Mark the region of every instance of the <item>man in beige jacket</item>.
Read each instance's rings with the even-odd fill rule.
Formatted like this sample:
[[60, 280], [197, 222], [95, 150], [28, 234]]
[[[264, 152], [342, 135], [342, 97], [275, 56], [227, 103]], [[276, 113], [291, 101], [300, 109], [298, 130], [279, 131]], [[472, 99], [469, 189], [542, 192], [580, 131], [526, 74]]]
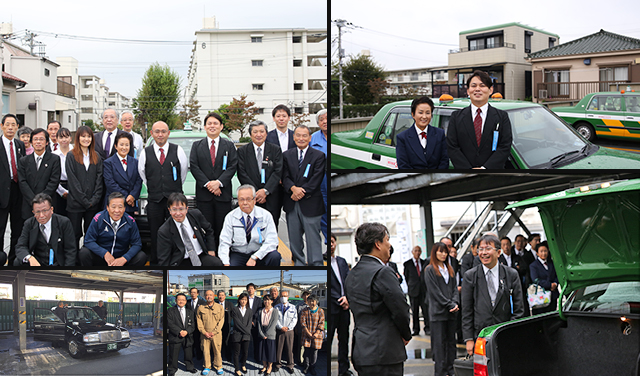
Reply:
[[219, 376], [223, 374], [221, 353], [222, 337], [222, 329], [224, 322], [224, 310], [222, 306], [214, 303], [214, 292], [208, 289], [205, 293], [205, 297], [207, 301], [207, 305], [202, 305], [198, 307], [196, 315], [199, 329], [201, 333], [202, 349], [204, 353], [205, 368], [201, 374], [206, 376], [211, 371], [211, 357], [210, 352], [212, 347], [214, 354], [214, 369]]

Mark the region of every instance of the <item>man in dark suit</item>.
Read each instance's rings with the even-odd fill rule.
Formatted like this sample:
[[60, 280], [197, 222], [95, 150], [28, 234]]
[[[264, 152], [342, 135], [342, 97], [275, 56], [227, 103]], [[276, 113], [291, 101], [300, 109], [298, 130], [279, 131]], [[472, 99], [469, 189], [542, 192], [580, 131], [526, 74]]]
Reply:
[[429, 98], [425, 96], [413, 100], [411, 107], [411, 114], [414, 119], [414, 125], [396, 136], [396, 153], [398, 169], [447, 169], [449, 166], [449, 160], [447, 150], [446, 138], [444, 129], [437, 128], [429, 125], [431, 121], [434, 107], [433, 101]]
[[453, 113], [450, 119], [447, 134], [447, 144], [449, 157], [456, 169], [484, 168], [489, 169], [504, 169], [511, 150], [512, 138], [511, 124], [507, 112], [494, 108], [488, 104], [489, 97], [493, 92], [491, 77], [484, 71], [475, 71], [469, 78], [467, 82], [467, 92], [471, 101], [470, 106]]
[[[392, 269], [396, 276], [399, 284], [402, 284], [403, 280], [404, 280], [402, 275], [400, 274], [399, 273], [398, 269], [397, 264], [389, 259], [389, 261], [385, 264], [388, 266]], [[392, 245], [390, 247], [390, 259], [394, 253], [394, 249]]]
[[91, 308], [98, 314], [98, 315], [100, 318], [106, 321], [107, 319], [107, 315], [108, 313], [107, 308], [104, 304], [103, 300], [99, 300], [98, 305]]
[[178, 369], [178, 361], [180, 349], [183, 349], [185, 363], [187, 372], [196, 373], [197, 371], [194, 367], [192, 360], [193, 333], [196, 325], [193, 311], [185, 307], [187, 300], [185, 294], [181, 293], [176, 295], [176, 306], [170, 307], [167, 311], [168, 332], [169, 354], [169, 360], [168, 373], [170, 376], [175, 375]]
[[32, 206], [33, 216], [25, 221], [22, 233], [16, 246], [16, 257], [13, 266], [21, 266], [25, 265], [34, 266], [75, 266], [77, 253], [73, 228], [69, 219], [60, 215], [53, 213], [52, 200], [50, 196], [41, 192], [32, 199]]
[[22, 196], [20, 191], [18, 175], [18, 161], [26, 155], [24, 143], [15, 136], [19, 126], [16, 115], [8, 114], [2, 118], [1, 128], [2, 132], [0, 147], [0, 232], [2, 235], [0, 238], [0, 266], [4, 266], [8, 256], [4, 253], [4, 236], [7, 223], [10, 215], [11, 217], [11, 233], [10, 248], [8, 257], [9, 265], [13, 265], [15, 258], [15, 248], [21, 233], [23, 223], [22, 212]]
[[345, 292], [349, 307], [354, 317], [355, 327], [353, 333], [352, 362], [360, 375], [402, 375], [404, 362], [407, 358], [405, 347], [411, 339], [409, 307], [395, 275], [391, 269], [384, 266], [390, 257], [389, 233], [384, 225], [377, 223], [365, 223], [356, 230], [355, 241], [358, 252], [362, 257], [345, 279]]
[[495, 235], [488, 234], [481, 237], [479, 241], [478, 253], [481, 264], [466, 272], [463, 279], [462, 292], [462, 330], [468, 354], [473, 355], [475, 340], [482, 329], [488, 326], [523, 317], [523, 306], [521, 286], [517, 272], [512, 268], [507, 267], [498, 263], [500, 242]]
[[56, 194], [56, 190], [60, 181], [61, 169], [59, 157], [45, 150], [48, 143], [48, 134], [43, 128], [37, 128], [31, 134], [31, 143], [34, 148], [33, 154], [23, 158], [18, 161], [18, 175], [21, 193], [23, 198], [22, 211], [23, 220], [25, 220], [32, 216], [32, 209], [31, 202], [37, 193], [45, 193], [52, 197]]
[[[513, 250], [513, 253], [521, 257], [524, 262], [528, 265], [532, 264], [536, 260], [536, 256], [534, 255], [534, 251], [528, 251], [526, 248], [526, 238], [522, 234], [518, 234], [515, 238]], [[528, 279], [527, 282], [531, 282]]]
[[282, 177], [282, 152], [277, 146], [270, 143], [265, 142], [267, 134], [267, 125], [263, 122], [258, 120], [251, 123], [249, 127], [249, 131], [252, 142], [238, 149], [238, 179], [242, 185], [249, 184], [253, 186], [256, 190], [256, 204], [270, 212], [272, 216], [277, 229], [282, 208], [282, 204], [280, 184]]
[[275, 106], [272, 112], [272, 116], [277, 128], [269, 132], [267, 136], [266, 142], [273, 144], [280, 147], [282, 153], [288, 150], [296, 147], [294, 139], [294, 132], [287, 127], [290, 119], [291, 113], [289, 108], [283, 104]]
[[223, 290], [219, 290], [217, 293], [218, 300], [217, 298], [216, 304], [220, 304], [224, 309], [224, 323], [222, 329], [222, 345], [221, 352], [223, 359], [231, 360], [231, 344], [229, 340], [231, 318], [230, 316], [233, 309], [233, 305], [230, 301], [226, 301], [226, 295]]
[[57, 151], [60, 147], [57, 138], [57, 134], [59, 130], [61, 127], [61, 123], [56, 120], [52, 120], [47, 126], [47, 132], [49, 135], [50, 142], [47, 146], [47, 150], [51, 152], [53, 152]]
[[[191, 310], [194, 317], [196, 313], [199, 306], [208, 304], [204, 299], [199, 297], [199, 290], [194, 287], [190, 289], [190, 293], [191, 299], [188, 301], [186, 306], [188, 310]], [[202, 350], [200, 346], [200, 331], [197, 325], [197, 320], [194, 320], [193, 344], [195, 344], [193, 347], [193, 357], [202, 360], [203, 356]]]
[[167, 202], [171, 217], [158, 229], [158, 265], [165, 266], [179, 266], [183, 267], [198, 266], [223, 266], [222, 262], [216, 255], [216, 243], [211, 226], [198, 209], [189, 210], [187, 198], [182, 193], [176, 192], [169, 195]]
[[213, 228], [215, 238], [218, 239], [222, 230], [225, 217], [232, 209], [232, 185], [231, 180], [236, 172], [238, 160], [235, 145], [231, 141], [221, 138], [220, 134], [223, 128], [222, 118], [219, 114], [212, 112], [206, 116], [204, 121], [207, 137], [194, 143], [190, 153], [190, 170], [196, 181], [196, 196], [197, 206], [207, 220]]
[[146, 148], [143, 153], [139, 156], [138, 169], [141, 178], [146, 185], [148, 193], [147, 214], [151, 238], [150, 263], [153, 265], [157, 264], [157, 233], [162, 224], [170, 217], [167, 204], [167, 199], [171, 193], [178, 192], [183, 193], [182, 186], [187, 177], [188, 163], [187, 157], [182, 147], [168, 142], [170, 131], [168, 125], [161, 120], [152, 125], [152, 136], [155, 142]]
[[321, 217], [324, 212], [324, 206], [320, 187], [325, 173], [325, 156], [323, 152], [309, 147], [310, 137], [310, 129], [304, 125], [300, 125], [295, 129], [294, 136], [297, 148], [288, 150], [283, 154], [284, 162], [283, 185], [285, 190], [284, 209], [287, 216], [287, 224], [292, 256], [296, 266], [305, 266], [304, 245], [302, 235], [306, 234], [307, 254], [307, 261], [309, 266], [323, 266], [321, 232]]
[[[113, 155], [116, 151], [115, 138], [117, 135], [125, 132], [117, 128], [118, 122], [118, 115], [115, 109], [107, 108], [102, 112], [102, 120], [105, 130], [100, 132], [94, 133], [95, 141], [95, 149], [103, 161]], [[129, 155], [133, 157], [134, 156], [133, 147], [130, 146]]]
[[259, 316], [258, 311], [264, 307], [263, 302], [261, 298], [255, 295], [256, 288], [253, 283], [249, 283], [246, 287], [248, 298], [247, 306], [251, 309], [253, 313], [251, 334], [252, 348], [254, 360], [258, 362], [257, 355], [258, 357], [258, 346], [260, 339], [258, 332], [258, 320], [260, 320]]
[[424, 260], [420, 258], [422, 251], [421, 246], [415, 246], [412, 251], [413, 258], [404, 262], [404, 274], [407, 284], [413, 318], [413, 335], [419, 335], [420, 329], [419, 309], [421, 308], [424, 321], [424, 329], [426, 335], [429, 330], [429, 323], [428, 308], [426, 298], [426, 286], [422, 275], [426, 266]]
[[348, 342], [350, 319], [349, 304], [345, 294], [344, 288], [346, 279], [349, 273], [349, 269], [345, 259], [335, 255], [336, 245], [336, 236], [332, 233], [330, 236], [331, 258], [330, 262], [331, 268], [329, 269], [331, 277], [330, 319], [328, 325], [329, 348], [332, 348], [332, 344], [336, 329], [338, 337], [338, 376], [350, 375], [350, 364], [348, 356]]
[[523, 317], [530, 316], [530, 311], [527, 296], [526, 288], [529, 284], [529, 265], [524, 261], [522, 257], [513, 252], [510, 238], [506, 236], [501, 239], [501, 249], [502, 253], [499, 258], [499, 262], [504, 265], [514, 268], [518, 273], [520, 282], [522, 287], [524, 311]]

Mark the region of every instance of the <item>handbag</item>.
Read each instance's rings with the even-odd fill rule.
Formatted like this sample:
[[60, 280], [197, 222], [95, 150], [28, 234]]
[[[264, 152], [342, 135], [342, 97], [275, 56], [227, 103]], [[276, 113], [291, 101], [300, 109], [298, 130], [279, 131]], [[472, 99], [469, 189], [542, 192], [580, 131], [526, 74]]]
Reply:
[[538, 281], [536, 278], [536, 281], [528, 287], [527, 292], [529, 305], [531, 309], [538, 308], [543, 308], [548, 306], [551, 302], [551, 291], [545, 290], [542, 286], [538, 285]]

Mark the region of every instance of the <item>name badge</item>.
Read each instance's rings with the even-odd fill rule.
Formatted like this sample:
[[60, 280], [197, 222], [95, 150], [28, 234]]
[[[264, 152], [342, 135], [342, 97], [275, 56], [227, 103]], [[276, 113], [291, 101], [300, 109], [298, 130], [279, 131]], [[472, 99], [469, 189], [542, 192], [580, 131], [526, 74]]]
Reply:
[[50, 248], [49, 261], [49, 265], [53, 265], [54, 259], [54, 254], [53, 249]]
[[261, 183], [264, 184], [265, 184], [265, 169], [261, 169]]
[[262, 244], [263, 242], [262, 234], [262, 230], [258, 227], [259, 239], [259, 243]]
[[498, 140], [499, 136], [499, 132], [497, 130], [493, 132], [493, 136], [492, 151], [496, 151], [497, 147]]
[[306, 178], [308, 177], [308, 174], [310, 170], [310, 164], [307, 164], [303, 177]]
[[175, 166], [172, 167], [173, 173], [173, 177], [174, 181], [177, 181], [177, 170]]
[[226, 171], [227, 165], [227, 161], [228, 157], [226, 153], [223, 157], [223, 165], [222, 167], [223, 171]]

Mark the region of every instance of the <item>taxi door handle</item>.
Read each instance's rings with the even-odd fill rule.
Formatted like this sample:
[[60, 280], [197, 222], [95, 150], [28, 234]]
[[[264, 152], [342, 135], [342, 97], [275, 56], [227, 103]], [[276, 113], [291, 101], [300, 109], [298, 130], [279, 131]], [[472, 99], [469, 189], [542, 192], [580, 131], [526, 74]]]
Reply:
[[593, 118], [596, 116], [592, 114], [587, 114], [587, 117], [589, 118]]
[[372, 159], [378, 161], [382, 160], [381, 159], [381, 155], [379, 154], [372, 154]]
[[632, 120], [635, 118], [632, 116], [627, 116], [626, 119], [628, 120]]

